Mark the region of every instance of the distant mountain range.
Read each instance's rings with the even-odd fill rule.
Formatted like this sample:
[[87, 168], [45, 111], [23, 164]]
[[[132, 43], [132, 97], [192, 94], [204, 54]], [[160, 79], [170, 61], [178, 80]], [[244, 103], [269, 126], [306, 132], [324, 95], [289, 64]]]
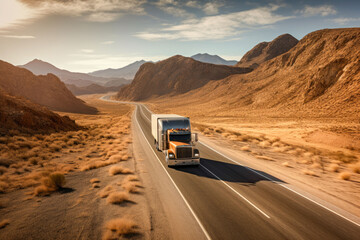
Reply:
[[67, 84], [73, 84], [79, 87], [83, 87], [88, 86], [95, 83], [99, 85], [107, 85], [107, 83], [111, 81], [114, 85], [112, 86], [117, 86], [130, 83], [128, 79], [114, 77], [108, 78], [92, 76], [88, 74], [83, 73], [71, 72], [66, 70], [60, 69], [51, 64], [47, 62], [42, 61], [38, 59], [35, 59], [30, 62], [24, 65], [18, 66], [27, 69], [36, 75], [45, 75], [51, 73], [55, 75], [60, 78], [60, 80]]
[[212, 55], [205, 53], [203, 54], [199, 53], [190, 57], [193, 58], [193, 59], [201, 62], [214, 64], [223, 65], [227, 65], [231, 66], [237, 64], [237, 61], [233, 60], [226, 60], [222, 58], [217, 55]]
[[134, 78], [136, 73], [142, 64], [146, 63], [148, 61], [142, 60], [141, 60], [130, 64], [124, 67], [116, 69], [110, 68], [103, 70], [96, 71], [89, 73], [89, 75], [97, 77], [114, 78], [119, 78], [132, 79]]

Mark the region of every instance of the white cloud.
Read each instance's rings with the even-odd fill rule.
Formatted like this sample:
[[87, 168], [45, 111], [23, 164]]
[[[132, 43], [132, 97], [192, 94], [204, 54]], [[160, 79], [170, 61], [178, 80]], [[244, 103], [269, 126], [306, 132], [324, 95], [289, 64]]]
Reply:
[[28, 23], [31, 20], [36, 19], [53, 14], [83, 17], [85, 20], [97, 22], [107, 22], [115, 20], [125, 14], [145, 14], [144, 4], [148, 0], [67, 0], [17, 0], [19, 1], [11, 0], [0, 0], [0, 28], [11, 27]]
[[207, 15], [211, 15], [218, 14], [219, 10], [219, 8], [223, 6], [224, 4], [220, 2], [216, 1], [212, 2], [209, 2], [205, 4], [203, 10]]
[[95, 51], [92, 49], [81, 49], [81, 52], [86, 53], [92, 53]]
[[360, 18], [334, 18], [336, 19], [332, 19], [332, 21], [340, 25], [344, 25], [349, 23], [352, 22], [360, 21]]
[[310, 6], [306, 5], [304, 9], [299, 12], [304, 16], [308, 17], [309, 16], [322, 16], [335, 15], [337, 12], [333, 5], [328, 5], [314, 6]]
[[106, 45], [110, 45], [116, 42], [112, 41], [103, 41], [105, 42], [101, 42], [101, 44]]
[[1, 36], [6, 38], [21, 39], [32, 39], [36, 38], [34, 36], [26, 35], [3, 35]]
[[280, 6], [272, 5], [268, 7], [257, 8], [250, 10], [237, 12], [228, 14], [224, 14], [213, 16], [209, 16], [198, 19], [191, 19], [183, 21], [181, 24], [164, 28], [157, 32], [141, 32], [136, 34], [137, 37], [148, 40], [158, 40], [162, 39], [171, 40], [177, 39], [184, 40], [203, 40], [222, 39], [230, 37], [237, 37], [244, 31], [250, 28], [268, 26], [277, 22], [288, 19], [293, 17], [279, 15], [274, 13]]
[[185, 5], [185, 6], [195, 8], [201, 8], [201, 6], [197, 1], [191, 0], [193, 1], [188, 1]]
[[174, 0], [160, 0], [154, 3], [160, 9], [165, 12], [169, 14], [177, 17], [190, 18], [194, 17], [194, 15], [190, 13], [183, 8], [183, 2]]

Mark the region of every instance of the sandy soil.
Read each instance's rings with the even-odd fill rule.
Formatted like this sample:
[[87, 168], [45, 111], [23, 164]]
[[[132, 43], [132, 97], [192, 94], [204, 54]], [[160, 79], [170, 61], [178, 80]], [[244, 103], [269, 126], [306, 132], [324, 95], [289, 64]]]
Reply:
[[[100, 110], [99, 114], [95, 115], [70, 114], [70, 117], [85, 128], [79, 131], [54, 133], [50, 135], [22, 135], [6, 136], [0, 140], [0, 165], [0, 224], [0, 239], [18, 239], [22, 236], [27, 236], [32, 239], [119, 239], [125, 237], [145, 239], [150, 238], [150, 218], [147, 201], [144, 195], [145, 189], [138, 172], [132, 152], [131, 120], [132, 106], [104, 102], [98, 99], [98, 95], [82, 97], [86, 102]], [[56, 190], [49, 182], [55, 173], [65, 176], [66, 184]], [[70, 113], [59, 113], [68, 115]]]
[[216, 146], [224, 146], [227, 151], [233, 150], [235, 155], [239, 153], [248, 155], [251, 163], [258, 162], [258, 170], [268, 170], [280, 179], [287, 178], [291, 183], [307, 189], [323, 199], [328, 200], [333, 204], [345, 209], [354, 214], [360, 216], [360, 127], [360, 123], [350, 118], [334, 119], [316, 118], [316, 119], [269, 117], [261, 115], [245, 117], [231, 116], [218, 116], [204, 108], [201, 112], [193, 110], [198, 106], [176, 106], [175, 102], [162, 100], [154, 100], [146, 103], [152, 111], [159, 113], [173, 113], [190, 117], [195, 130], [216, 142]]

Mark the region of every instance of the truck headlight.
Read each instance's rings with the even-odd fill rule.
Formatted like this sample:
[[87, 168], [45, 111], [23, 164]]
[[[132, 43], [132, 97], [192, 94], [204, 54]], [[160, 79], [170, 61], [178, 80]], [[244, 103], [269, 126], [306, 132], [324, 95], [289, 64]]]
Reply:
[[169, 158], [174, 158], [175, 157], [173, 153], [170, 153], [169, 156]]
[[194, 155], [195, 157], [199, 157], [199, 153], [195, 153]]

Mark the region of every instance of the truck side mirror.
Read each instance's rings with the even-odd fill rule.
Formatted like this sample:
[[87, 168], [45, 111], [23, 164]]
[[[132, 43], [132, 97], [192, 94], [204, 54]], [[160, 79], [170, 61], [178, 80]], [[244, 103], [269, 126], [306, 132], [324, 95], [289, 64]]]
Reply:
[[192, 141], [194, 142], [198, 142], [198, 134], [196, 133], [192, 133]]

